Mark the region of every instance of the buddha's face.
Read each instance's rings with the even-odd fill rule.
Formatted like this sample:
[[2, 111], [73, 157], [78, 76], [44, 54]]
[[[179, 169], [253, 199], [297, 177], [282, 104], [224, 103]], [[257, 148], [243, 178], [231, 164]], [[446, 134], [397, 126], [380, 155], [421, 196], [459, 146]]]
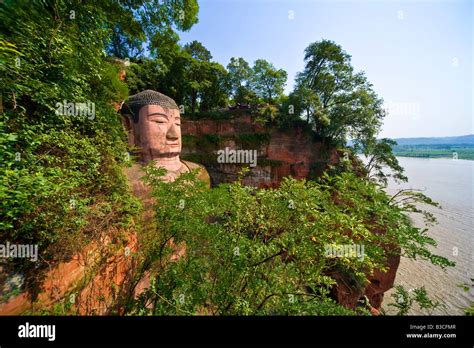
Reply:
[[179, 110], [173, 109], [168, 109], [158, 105], [148, 105], [142, 107], [139, 112], [139, 123], [134, 125], [135, 131], [135, 141], [137, 146], [141, 148], [144, 160], [163, 159], [179, 156], [181, 149], [181, 139], [180, 116]]

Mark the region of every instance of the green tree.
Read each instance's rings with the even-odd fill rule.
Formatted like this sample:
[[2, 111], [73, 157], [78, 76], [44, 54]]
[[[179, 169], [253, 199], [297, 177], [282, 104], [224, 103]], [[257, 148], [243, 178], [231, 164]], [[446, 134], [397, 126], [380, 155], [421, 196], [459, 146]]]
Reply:
[[250, 87], [256, 94], [260, 98], [271, 104], [275, 102], [275, 98], [278, 98], [283, 92], [287, 77], [287, 73], [281, 69], [277, 69], [269, 62], [263, 59], [259, 59], [255, 61], [250, 79]]
[[[400, 165], [396, 157], [392, 151], [392, 147], [396, 145], [396, 141], [386, 138], [378, 140], [376, 139], [368, 139], [362, 146], [362, 150], [367, 159], [367, 163], [364, 165], [369, 179], [373, 179], [387, 186], [388, 178], [391, 177], [398, 181], [408, 181], [407, 177], [403, 174], [404, 170]], [[386, 167], [390, 169], [390, 174], [385, 171]], [[356, 149], [358, 144], [355, 145]]]
[[131, 62], [130, 66], [127, 70], [126, 79], [130, 94], [134, 94], [147, 89], [158, 90], [162, 91], [161, 81], [164, 79], [169, 72], [169, 69], [161, 59], [157, 58], [141, 58], [139, 63]]
[[187, 86], [188, 86], [191, 109], [191, 112], [194, 114], [197, 109], [198, 99], [200, 97], [200, 93], [205, 89], [210, 87], [211, 82], [208, 78], [207, 72], [205, 68], [206, 66], [206, 62], [202, 62], [194, 59], [190, 59], [189, 62], [188, 74], [186, 75], [187, 79]]
[[351, 65], [350, 57], [340, 46], [329, 40], [324, 40], [310, 44], [305, 51], [305, 70], [299, 74], [297, 88], [309, 89], [315, 94], [312, 98], [312, 109], [314, 128], [321, 136], [328, 138], [337, 144], [344, 144], [348, 136], [361, 141], [374, 138], [378, 132], [385, 113], [382, 107], [382, 101], [372, 89], [372, 85], [367, 80], [363, 72], [356, 73]]
[[211, 53], [199, 42], [197, 40], [185, 45], [183, 50], [185, 54], [189, 55], [187, 62], [187, 73], [186, 75], [191, 107], [191, 112], [194, 114], [197, 108], [198, 101], [200, 100], [203, 90], [210, 88], [212, 83], [209, 74], [211, 70], [209, 68], [209, 62], [212, 57]]
[[236, 93], [233, 98], [234, 102], [234, 103], [247, 104], [245, 105], [257, 104], [259, 99], [254, 91], [249, 88], [245, 85], [237, 88]]
[[184, 105], [187, 109], [190, 105], [189, 90], [189, 75], [191, 71], [190, 66], [194, 60], [189, 53], [184, 51], [181, 47], [178, 47], [177, 51], [169, 55], [171, 56], [165, 62], [166, 72], [164, 76], [155, 83], [157, 90], [175, 99], [178, 105]]
[[107, 1], [101, 2], [101, 7], [107, 14], [109, 18], [107, 25], [111, 31], [112, 35], [108, 48], [109, 53], [120, 58], [135, 57], [143, 53], [144, 49], [143, 45], [155, 56], [160, 55], [180, 39], [175, 30], [185, 31], [189, 30], [198, 20], [197, 15], [199, 8], [197, 0], [179, 0], [163, 3], [163, 0], [129, 0], [127, 1]]
[[[291, 100], [296, 101], [295, 105], [297, 113], [302, 116], [306, 118], [306, 123], [313, 123], [317, 116], [321, 105], [320, 100], [316, 92], [311, 89], [307, 86], [303, 84], [298, 84], [294, 91], [293, 90]], [[324, 120], [319, 120], [320, 122], [324, 122]]]
[[193, 114], [197, 111], [198, 107], [200, 111], [207, 111], [218, 106], [225, 106], [227, 101], [227, 95], [225, 87], [226, 71], [224, 67], [218, 63], [209, 61], [213, 58], [211, 54], [199, 41], [193, 41], [183, 47], [183, 56], [186, 66], [185, 70], [186, 88], [190, 103], [190, 107]]
[[201, 43], [195, 40], [190, 43], [186, 44], [184, 47], [184, 51], [188, 52], [193, 58], [199, 61], [208, 62], [212, 59], [212, 56], [209, 50], [204, 47]]
[[228, 65], [227, 64], [228, 75], [227, 82], [230, 93], [233, 98], [235, 103], [247, 103], [250, 95], [249, 87], [248, 89], [247, 85], [251, 75], [251, 69], [248, 63], [242, 58], [232, 57]]
[[218, 107], [226, 107], [228, 100], [228, 96], [226, 87], [227, 73], [226, 69], [220, 64], [215, 62], [206, 63], [204, 67], [206, 72], [208, 81], [211, 82], [207, 86], [202, 89], [200, 96], [200, 100], [199, 111], [209, 111], [214, 109]]

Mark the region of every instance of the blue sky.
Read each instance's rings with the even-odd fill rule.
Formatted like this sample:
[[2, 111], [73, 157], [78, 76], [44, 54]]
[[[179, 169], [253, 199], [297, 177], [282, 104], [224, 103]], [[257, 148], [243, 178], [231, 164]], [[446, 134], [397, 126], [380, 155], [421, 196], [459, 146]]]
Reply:
[[323, 39], [330, 39], [342, 46], [352, 57], [352, 63], [356, 70], [363, 70], [379, 96], [383, 98], [389, 113], [385, 120], [381, 136], [388, 137], [441, 136], [473, 134], [473, 126], [473, 5], [471, 1], [358, 1], [283, 0], [200, 0], [199, 22], [188, 32], [180, 34], [182, 44], [198, 39], [211, 52], [214, 60], [226, 66], [231, 57], [242, 57], [252, 64], [257, 58], [263, 58], [288, 72], [287, 93], [291, 91], [296, 73], [304, 68], [304, 50], [310, 43]]

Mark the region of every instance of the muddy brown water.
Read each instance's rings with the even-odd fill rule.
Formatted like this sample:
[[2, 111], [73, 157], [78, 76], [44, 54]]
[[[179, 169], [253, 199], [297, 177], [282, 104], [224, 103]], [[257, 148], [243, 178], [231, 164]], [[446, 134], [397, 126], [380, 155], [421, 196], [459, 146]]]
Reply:
[[[464, 283], [470, 284], [470, 278], [474, 278], [473, 266], [474, 262], [474, 226], [473, 183], [474, 161], [449, 159], [433, 159], [398, 157], [399, 162], [405, 169], [406, 174], [409, 179], [408, 183], [398, 184], [392, 181], [388, 185], [387, 192], [392, 194], [401, 188], [421, 189], [424, 193], [441, 204], [442, 209], [431, 207], [426, 208], [434, 214], [438, 221], [437, 225], [430, 228], [428, 234], [439, 242], [435, 252], [456, 262], [456, 266], [449, 268], [445, 271], [429, 262], [425, 261], [402, 258], [395, 282], [404, 286], [408, 289], [424, 286], [431, 298], [444, 302], [446, 309], [437, 309], [430, 313], [414, 307], [409, 314], [439, 314], [462, 315], [464, 310], [474, 299], [474, 292], [472, 288], [466, 292], [457, 285]], [[386, 293], [383, 308], [389, 313], [394, 313], [393, 307], [387, 305], [393, 302], [393, 289]], [[416, 225], [422, 226], [423, 222], [421, 216], [414, 215], [410, 217]]]

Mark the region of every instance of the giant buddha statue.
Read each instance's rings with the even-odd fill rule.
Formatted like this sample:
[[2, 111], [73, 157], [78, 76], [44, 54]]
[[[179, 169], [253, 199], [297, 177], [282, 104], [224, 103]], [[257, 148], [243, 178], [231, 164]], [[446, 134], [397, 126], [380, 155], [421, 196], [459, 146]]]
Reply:
[[192, 162], [181, 160], [180, 155], [182, 147], [181, 138], [180, 115], [180, 111], [177, 105], [173, 99], [161, 93], [151, 90], [146, 90], [129, 97], [124, 103], [121, 110], [123, 115], [127, 117], [127, 122], [129, 130], [129, 143], [139, 149], [138, 157], [139, 161], [143, 164], [154, 161], [156, 167], [160, 167], [166, 169], [166, 174], [162, 180], [173, 181], [181, 174], [190, 171], [194, 169], [198, 169], [197, 177], [202, 180], [210, 184], [210, 178], [205, 168], [202, 166]]

